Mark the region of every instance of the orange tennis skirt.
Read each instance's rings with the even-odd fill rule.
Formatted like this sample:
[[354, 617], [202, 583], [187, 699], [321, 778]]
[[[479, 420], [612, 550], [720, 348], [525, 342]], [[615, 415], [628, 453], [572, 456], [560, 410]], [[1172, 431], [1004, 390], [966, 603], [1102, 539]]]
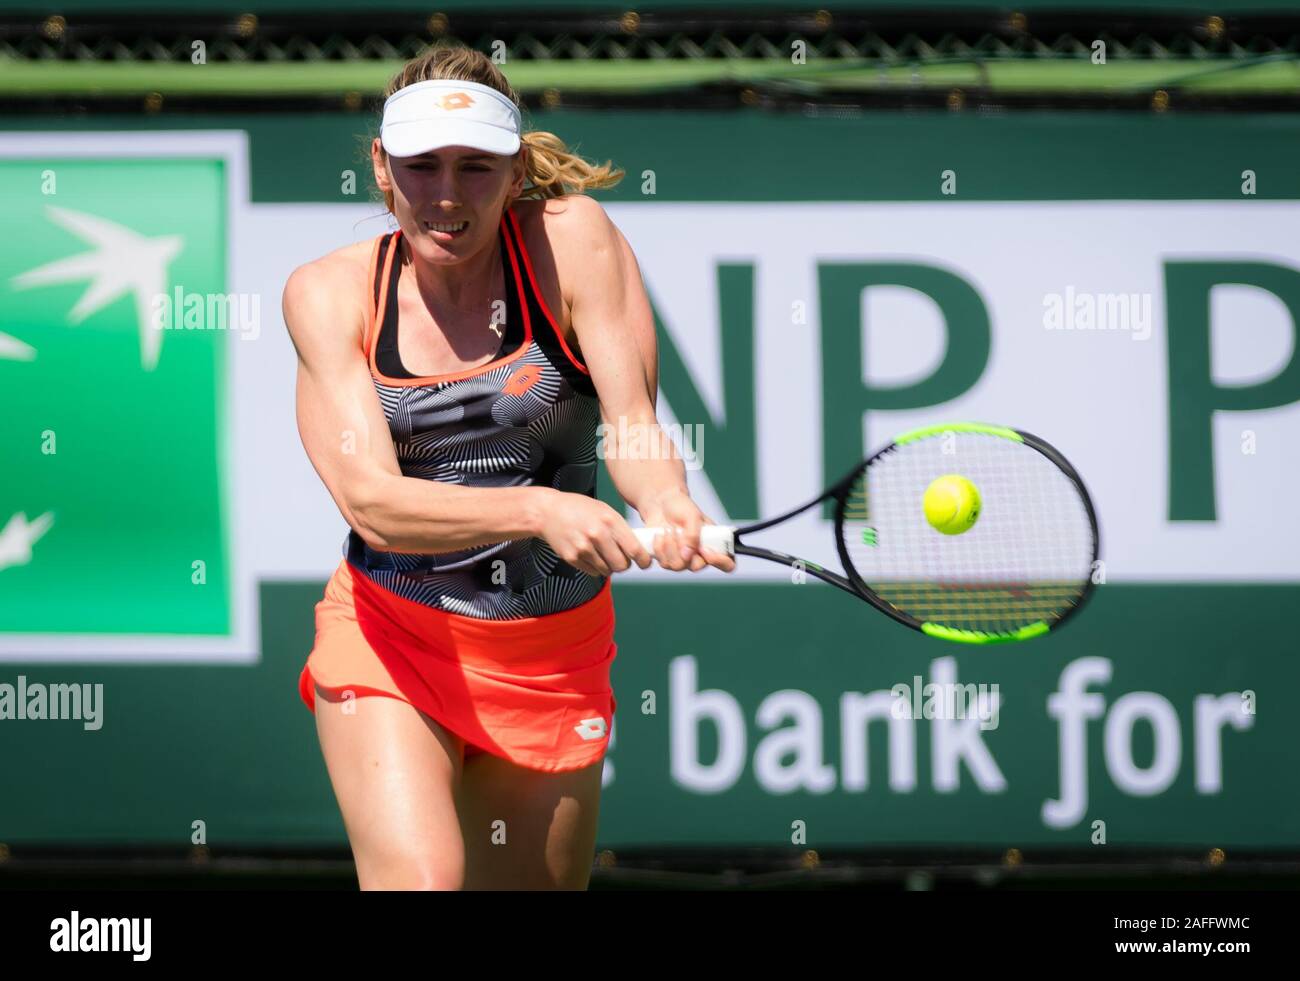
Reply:
[[385, 590], [344, 559], [336, 569], [315, 609], [316, 641], [300, 676], [299, 693], [313, 713], [317, 686], [331, 702], [368, 695], [393, 697], [409, 703], [466, 742], [466, 757], [485, 751], [527, 768], [555, 772], [579, 769], [599, 761], [605, 752], [616, 706], [609, 673], [618, 649], [613, 641], [614, 613], [609, 580], [595, 597], [576, 608], [545, 616], [511, 620], [485, 620], [430, 608]]

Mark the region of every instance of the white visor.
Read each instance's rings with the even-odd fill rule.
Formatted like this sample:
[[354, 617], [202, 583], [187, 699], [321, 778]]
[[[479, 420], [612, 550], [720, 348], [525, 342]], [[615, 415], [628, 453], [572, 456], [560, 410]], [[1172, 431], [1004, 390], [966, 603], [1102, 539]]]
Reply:
[[514, 155], [520, 147], [521, 113], [509, 98], [491, 87], [473, 82], [439, 79], [418, 82], [399, 90], [385, 101], [380, 141], [387, 152], [395, 157], [410, 157], [448, 146], [466, 146], [501, 155]]

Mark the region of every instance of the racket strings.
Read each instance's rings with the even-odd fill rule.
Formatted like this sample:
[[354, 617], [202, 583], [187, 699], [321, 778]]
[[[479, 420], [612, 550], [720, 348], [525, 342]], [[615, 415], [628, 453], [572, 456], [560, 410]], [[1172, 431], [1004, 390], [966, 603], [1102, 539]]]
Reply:
[[[1094, 529], [1079, 489], [1053, 461], [1031, 446], [989, 433], [940, 434], [890, 449], [866, 468], [848, 491], [844, 504], [841, 534], [852, 569], [879, 598], [913, 620], [960, 629], [1006, 634], [1041, 620], [1051, 624], [1076, 604], [1085, 592], [1095, 553]], [[933, 479], [955, 472], [974, 482], [982, 498], [980, 515], [974, 526], [963, 534], [947, 537], [930, 526], [923, 515], [922, 496]]]

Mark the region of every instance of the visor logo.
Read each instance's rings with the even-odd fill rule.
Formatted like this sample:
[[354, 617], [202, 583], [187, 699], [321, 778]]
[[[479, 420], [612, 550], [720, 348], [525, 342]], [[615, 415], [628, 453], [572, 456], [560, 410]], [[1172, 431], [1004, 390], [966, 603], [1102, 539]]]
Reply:
[[443, 96], [437, 101], [437, 105], [444, 110], [448, 111], [468, 108], [473, 105], [475, 100], [468, 92], [455, 92]]

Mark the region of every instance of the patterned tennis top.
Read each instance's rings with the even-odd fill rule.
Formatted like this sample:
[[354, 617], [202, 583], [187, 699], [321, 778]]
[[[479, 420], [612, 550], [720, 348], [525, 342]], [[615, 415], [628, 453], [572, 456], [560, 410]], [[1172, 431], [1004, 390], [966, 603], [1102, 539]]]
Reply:
[[[418, 377], [403, 368], [398, 353], [398, 285], [401, 268], [400, 230], [377, 237], [372, 255], [373, 317], [363, 339], [374, 384], [391, 432], [401, 471], [405, 476], [485, 488], [541, 486], [596, 496], [596, 448], [599, 402], [587, 368], [572, 353], [540, 293], [514, 209], [506, 209], [497, 234], [507, 286], [505, 323], [496, 328], [503, 341], [494, 361], [457, 373]], [[560, 560], [542, 538], [526, 538], [436, 554], [408, 554], [374, 550], [353, 530], [343, 546], [347, 560], [377, 584], [405, 598], [441, 610], [482, 619], [505, 620], [539, 616], [571, 609], [595, 597], [606, 583]]]

